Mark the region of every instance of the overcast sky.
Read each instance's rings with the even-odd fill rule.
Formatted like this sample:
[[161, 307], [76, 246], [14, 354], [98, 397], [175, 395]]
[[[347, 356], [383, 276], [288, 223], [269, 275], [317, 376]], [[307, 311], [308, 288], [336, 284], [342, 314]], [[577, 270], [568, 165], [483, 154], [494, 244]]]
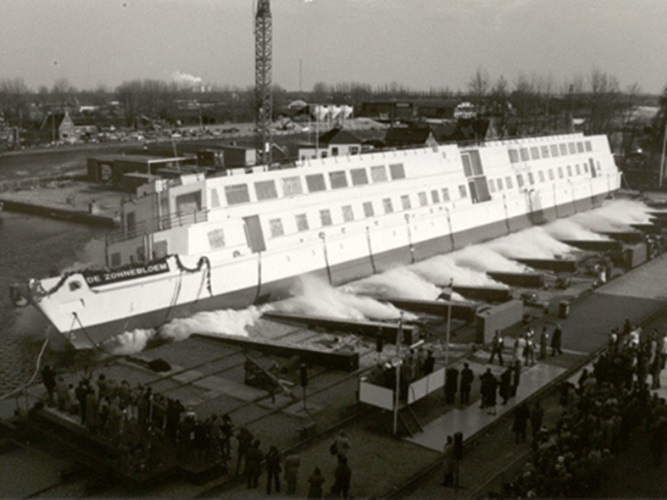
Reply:
[[[623, 87], [636, 82], [644, 92], [659, 93], [667, 81], [667, 0], [271, 0], [274, 26], [273, 81], [292, 91], [299, 89], [299, 63], [301, 59], [304, 91], [317, 82], [359, 81], [379, 85], [394, 81], [421, 90], [432, 86], [464, 90], [477, 66], [487, 69], [494, 81], [501, 74], [512, 84], [520, 72], [550, 76], [559, 82], [576, 74], [589, 75], [593, 66], [617, 76]], [[78, 88], [93, 88], [102, 83], [111, 89], [126, 79], [147, 78], [168, 80], [175, 72], [193, 75], [213, 84], [247, 86], [254, 83], [253, 0], [0, 0], [0, 78], [22, 77], [32, 89], [65, 76]]]

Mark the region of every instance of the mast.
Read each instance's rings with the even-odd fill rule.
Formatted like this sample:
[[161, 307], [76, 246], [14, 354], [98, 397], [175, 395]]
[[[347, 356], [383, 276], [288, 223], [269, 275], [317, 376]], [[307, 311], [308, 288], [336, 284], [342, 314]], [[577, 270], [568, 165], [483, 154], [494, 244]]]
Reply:
[[257, 149], [258, 162], [265, 165], [271, 165], [271, 134], [270, 127], [272, 116], [272, 21], [269, 0], [258, 0], [255, 21], [255, 89], [256, 109]]

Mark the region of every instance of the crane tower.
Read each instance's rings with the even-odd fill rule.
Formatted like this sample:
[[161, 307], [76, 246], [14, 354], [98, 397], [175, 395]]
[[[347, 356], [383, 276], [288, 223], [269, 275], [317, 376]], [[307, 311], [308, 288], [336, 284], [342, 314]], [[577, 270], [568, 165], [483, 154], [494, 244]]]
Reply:
[[270, 126], [272, 118], [272, 21], [269, 0], [258, 0], [256, 9], [255, 22], [255, 82], [257, 145], [257, 161], [262, 164], [271, 165], [271, 135]]

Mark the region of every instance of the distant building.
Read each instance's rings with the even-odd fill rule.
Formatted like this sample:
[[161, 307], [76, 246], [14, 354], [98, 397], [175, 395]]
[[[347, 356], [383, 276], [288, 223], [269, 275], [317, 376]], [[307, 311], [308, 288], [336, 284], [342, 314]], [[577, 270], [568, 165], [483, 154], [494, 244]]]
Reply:
[[[173, 177], [172, 172], [180, 174], [182, 170], [191, 160], [184, 157], [158, 157], [143, 155], [105, 155], [87, 159], [87, 170], [89, 181], [107, 183], [125, 187], [132, 191], [136, 188], [138, 182], [144, 179], [146, 183], [156, 176]], [[185, 171], [190, 173], [192, 169], [190, 165]]]
[[416, 115], [415, 103], [408, 101], [376, 101], [372, 102], [362, 102], [358, 116], [360, 116], [374, 119], [378, 121], [389, 122], [412, 120]]
[[310, 143], [298, 145], [298, 156], [299, 160], [340, 156], [354, 155], [360, 153], [362, 148], [362, 140], [357, 137], [349, 131], [338, 128], [334, 128], [319, 136], [318, 142], [315, 144]]
[[67, 110], [63, 112], [51, 112], [45, 116], [40, 127], [40, 134], [45, 140], [66, 142], [70, 143], [89, 138], [95, 136], [98, 132], [98, 128], [95, 124], [88, 120], [82, 119], [73, 119]]

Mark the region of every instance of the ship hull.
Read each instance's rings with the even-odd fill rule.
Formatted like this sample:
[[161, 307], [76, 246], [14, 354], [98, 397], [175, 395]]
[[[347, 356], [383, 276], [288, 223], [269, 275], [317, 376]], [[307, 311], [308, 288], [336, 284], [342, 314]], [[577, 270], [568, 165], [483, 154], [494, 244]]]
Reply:
[[[609, 193], [604, 193], [551, 207], [440, 236], [341, 263], [314, 269], [305, 274], [317, 276], [336, 286], [383, 271], [399, 265], [406, 265], [474, 244], [509, 234], [516, 231], [572, 215], [599, 206]], [[80, 349], [98, 347], [104, 348], [105, 342], [122, 333], [137, 329], [156, 328], [176, 318], [189, 316], [198, 312], [222, 309], [237, 309], [267, 301], [286, 297], [300, 274], [237, 289], [213, 296], [202, 295], [198, 300], [176, 304], [133, 315], [129, 314], [110, 321], [87, 325], [81, 322], [72, 322], [69, 329], [58, 328], [75, 347]], [[37, 304], [50, 320], [54, 316]], [[173, 286], [165, 283], [162, 287]]]

